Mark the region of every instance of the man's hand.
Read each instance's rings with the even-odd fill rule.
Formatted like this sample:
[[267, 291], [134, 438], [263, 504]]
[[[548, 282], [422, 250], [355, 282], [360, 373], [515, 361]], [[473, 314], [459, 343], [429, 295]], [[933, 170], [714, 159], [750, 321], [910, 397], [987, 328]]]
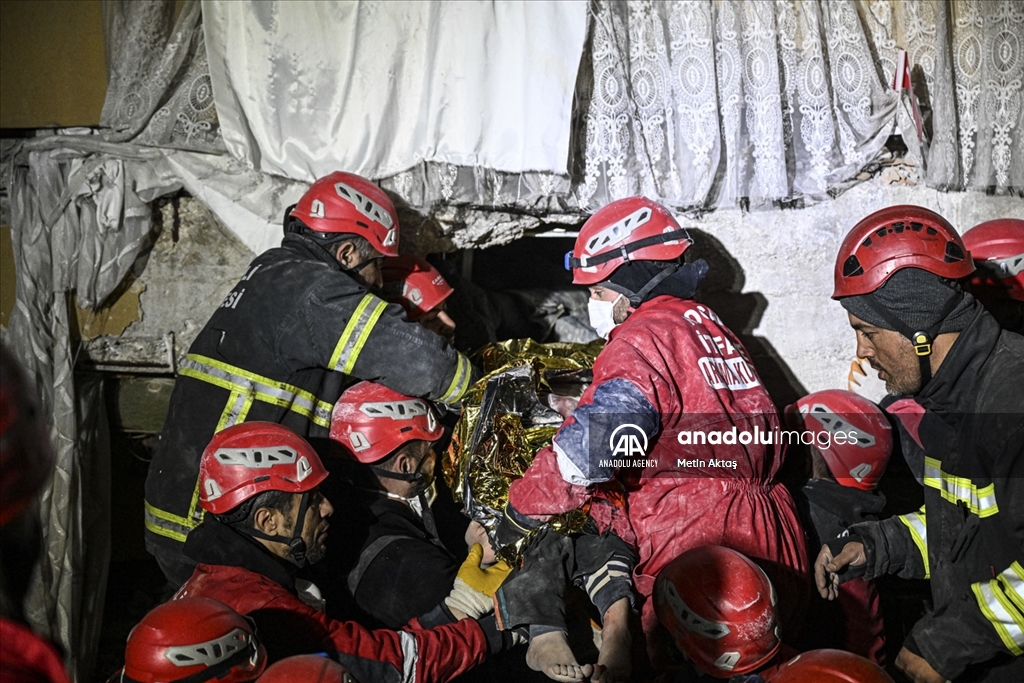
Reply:
[[910, 679], [914, 683], [947, 683], [946, 679], [932, 668], [930, 664], [923, 658], [911, 652], [907, 648], [902, 648], [899, 653], [895, 661], [896, 667]]
[[839, 577], [838, 573], [846, 566], [860, 566], [866, 564], [866, 558], [863, 543], [852, 541], [843, 546], [842, 551], [834, 558], [827, 544], [823, 546], [814, 564], [815, 581], [818, 591], [822, 598], [833, 600], [838, 596]]

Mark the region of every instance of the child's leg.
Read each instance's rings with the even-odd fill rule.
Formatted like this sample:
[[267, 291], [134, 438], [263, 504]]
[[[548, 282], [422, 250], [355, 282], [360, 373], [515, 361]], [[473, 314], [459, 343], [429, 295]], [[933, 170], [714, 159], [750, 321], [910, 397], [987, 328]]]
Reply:
[[592, 674], [593, 666], [579, 664], [568, 645], [566, 628], [564, 596], [574, 562], [572, 540], [546, 528], [531, 542], [524, 556], [523, 565], [512, 572], [495, 594], [496, 614], [502, 629], [511, 629], [524, 626], [529, 627], [530, 643], [526, 657], [527, 663], [532, 669], [543, 672], [554, 680], [567, 682], [580, 681]]
[[591, 680], [595, 683], [623, 683], [629, 680], [632, 671], [631, 660], [632, 640], [629, 627], [634, 597], [632, 574], [636, 561], [636, 555], [629, 546], [614, 534], [609, 533], [604, 536], [585, 534], [575, 539], [576, 570], [573, 579], [584, 588], [602, 616], [602, 628], [600, 654]]

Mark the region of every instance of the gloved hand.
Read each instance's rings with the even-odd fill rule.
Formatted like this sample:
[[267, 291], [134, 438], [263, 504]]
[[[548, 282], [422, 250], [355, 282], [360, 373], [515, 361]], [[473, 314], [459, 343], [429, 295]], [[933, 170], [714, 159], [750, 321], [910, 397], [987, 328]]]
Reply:
[[481, 544], [475, 542], [472, 546], [466, 559], [460, 568], [457, 577], [461, 579], [471, 588], [488, 596], [492, 597], [505, 579], [512, 570], [508, 564], [500, 560], [490, 567], [484, 568], [480, 566], [483, 555], [483, 550]]
[[511, 569], [503, 563], [499, 563], [487, 569], [481, 569], [480, 564], [483, 554], [482, 545], [474, 544], [458, 572], [451, 592], [444, 603], [457, 619], [468, 617], [477, 619], [493, 610], [493, 595]]

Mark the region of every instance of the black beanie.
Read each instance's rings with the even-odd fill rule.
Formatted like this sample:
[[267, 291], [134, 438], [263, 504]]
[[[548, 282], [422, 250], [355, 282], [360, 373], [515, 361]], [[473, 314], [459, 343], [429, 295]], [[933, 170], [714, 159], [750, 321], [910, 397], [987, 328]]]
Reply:
[[[840, 298], [839, 302], [848, 312], [870, 324], [884, 329], [893, 330], [893, 325], [876, 311], [875, 306], [880, 306], [913, 331], [926, 331], [941, 321], [937, 334], [962, 331], [975, 316], [978, 304], [971, 294], [963, 291], [958, 283], [918, 268], [905, 268], [897, 271], [880, 287], [871, 293]], [[958, 304], [942, 320], [939, 316], [953, 298], [959, 298]]]

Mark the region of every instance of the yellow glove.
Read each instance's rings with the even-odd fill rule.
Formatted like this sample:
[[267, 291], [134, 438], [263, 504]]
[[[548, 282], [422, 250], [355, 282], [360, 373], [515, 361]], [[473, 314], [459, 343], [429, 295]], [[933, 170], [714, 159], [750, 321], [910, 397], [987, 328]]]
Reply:
[[506, 562], [500, 561], [485, 569], [479, 567], [483, 556], [483, 550], [481, 544], [473, 544], [466, 559], [462, 564], [457, 574], [457, 578], [461, 579], [471, 588], [490, 597], [494, 595], [512, 569]]

